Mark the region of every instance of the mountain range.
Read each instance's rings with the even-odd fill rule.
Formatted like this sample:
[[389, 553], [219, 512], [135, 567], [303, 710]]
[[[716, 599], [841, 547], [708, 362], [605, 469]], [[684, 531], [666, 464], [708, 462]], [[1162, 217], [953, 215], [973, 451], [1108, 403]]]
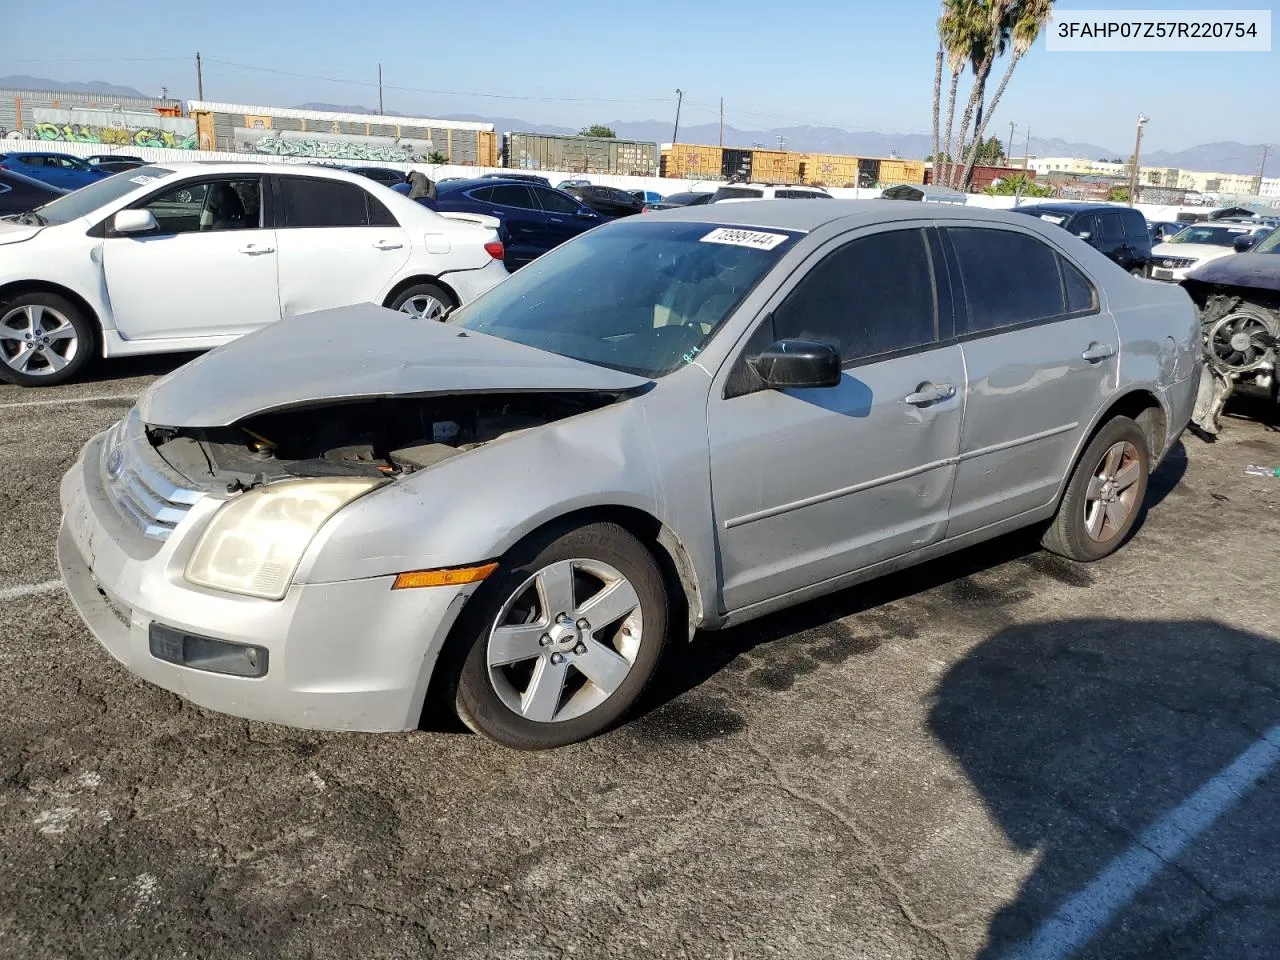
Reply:
[[[932, 139], [926, 134], [899, 134], [848, 130], [836, 127], [795, 125], [764, 130], [746, 130], [726, 125], [723, 130], [724, 146], [776, 148], [780, 145], [792, 150], [865, 156], [896, 156], [919, 159], [929, 155]], [[1153, 150], [1143, 154], [1144, 164], [1245, 175], [1256, 174], [1264, 146], [1227, 141], [1203, 144], [1179, 151]], [[1127, 158], [1130, 149], [1101, 146], [1093, 143], [1034, 137], [1029, 142], [1016, 140], [1010, 153], [1016, 158], [1028, 150], [1032, 156], [1079, 157], [1093, 160]], [[0, 76], [0, 88], [51, 90], [121, 96], [148, 96], [134, 88], [102, 82], [68, 82], [23, 75]], [[493, 123], [497, 132], [523, 132], [569, 135], [578, 132], [576, 128], [530, 122], [518, 118], [447, 113], [440, 118]], [[621, 138], [663, 143], [672, 141], [673, 123], [663, 120], [613, 121], [606, 124]], [[717, 124], [692, 124], [679, 127], [679, 142], [713, 144], [721, 142], [721, 130]], [[350, 113], [375, 113], [366, 106], [308, 102], [297, 108]], [[1280, 176], [1280, 147], [1269, 152], [1265, 176]], [[988, 132], [1000, 137], [998, 124]], [[389, 109], [385, 115], [405, 116]]]

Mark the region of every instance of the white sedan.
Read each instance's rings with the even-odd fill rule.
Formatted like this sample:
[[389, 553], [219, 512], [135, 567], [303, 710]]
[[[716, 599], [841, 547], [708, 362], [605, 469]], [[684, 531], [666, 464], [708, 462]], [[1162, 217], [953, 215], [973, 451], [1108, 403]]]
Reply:
[[1247, 238], [1256, 242], [1258, 235], [1269, 233], [1272, 228], [1264, 224], [1232, 223], [1218, 223], [1191, 224], [1169, 239], [1154, 246], [1149, 263], [1150, 276], [1154, 279], [1181, 283], [1189, 270], [1206, 262], [1238, 252], [1241, 248], [1237, 243]]
[[425, 318], [439, 318], [453, 307], [469, 302], [507, 276], [496, 223], [489, 218], [439, 214], [373, 181], [335, 169], [243, 163], [182, 163], [138, 168], [92, 184], [29, 213], [0, 219], [0, 379], [26, 386], [50, 385], [74, 379], [94, 354], [108, 357], [210, 349], [286, 316], [368, 301]]

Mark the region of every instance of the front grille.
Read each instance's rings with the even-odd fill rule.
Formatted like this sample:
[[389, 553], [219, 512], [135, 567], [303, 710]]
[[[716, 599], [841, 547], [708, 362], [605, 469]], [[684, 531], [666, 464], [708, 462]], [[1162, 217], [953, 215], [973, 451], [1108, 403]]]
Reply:
[[1157, 257], [1152, 260], [1152, 266], [1168, 269], [1184, 269], [1192, 266], [1198, 261], [1194, 258], [1185, 258]]
[[109, 431], [103, 450], [102, 466], [106, 491], [119, 512], [135, 524], [144, 537], [160, 541], [166, 540], [194, 503], [204, 496], [202, 492], [181, 487], [150, 459], [159, 457], [151, 450], [136, 409]]

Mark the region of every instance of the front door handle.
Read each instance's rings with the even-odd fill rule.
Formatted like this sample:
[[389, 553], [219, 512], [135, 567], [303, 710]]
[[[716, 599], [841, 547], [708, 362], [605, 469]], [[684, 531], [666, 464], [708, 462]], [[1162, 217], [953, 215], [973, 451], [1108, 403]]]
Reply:
[[926, 406], [953, 398], [956, 394], [956, 388], [950, 384], [934, 384], [926, 382], [919, 385], [916, 391], [904, 398], [905, 403], [916, 406]]
[[1081, 355], [1083, 359], [1091, 363], [1096, 363], [1115, 355], [1115, 348], [1109, 344], [1093, 342], [1089, 346]]
[[240, 248], [239, 252], [246, 255], [253, 256], [274, 253], [275, 249], [274, 247], [250, 243]]
[[373, 244], [374, 248], [381, 250], [392, 250], [401, 249], [404, 244], [388, 240], [379, 240]]

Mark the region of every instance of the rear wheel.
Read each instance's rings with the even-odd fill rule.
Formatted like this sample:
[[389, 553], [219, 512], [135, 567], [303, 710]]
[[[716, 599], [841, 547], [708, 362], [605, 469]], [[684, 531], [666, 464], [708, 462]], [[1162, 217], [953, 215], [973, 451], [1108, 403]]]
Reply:
[[454, 299], [438, 285], [427, 283], [420, 283], [407, 288], [396, 295], [387, 305], [390, 308], [420, 319], [442, 320], [450, 309], [455, 306]]
[[95, 341], [94, 326], [78, 307], [56, 294], [39, 292], [21, 295], [0, 306], [0, 379], [22, 386], [51, 386], [67, 382], [77, 376], [90, 360]]
[[587, 739], [611, 727], [633, 706], [652, 678], [666, 640], [669, 598], [655, 557], [629, 532], [616, 524], [597, 523], [574, 529], [546, 541], [517, 548], [473, 597], [459, 629], [466, 650], [456, 679], [455, 708], [468, 728], [517, 749], [545, 749]]
[[1077, 464], [1052, 524], [1042, 539], [1043, 546], [1050, 551], [1076, 561], [1089, 562], [1101, 559], [1116, 551], [1125, 542], [1141, 511], [1150, 472], [1150, 454], [1145, 435], [1137, 423], [1128, 417], [1115, 417], [1096, 434]]

